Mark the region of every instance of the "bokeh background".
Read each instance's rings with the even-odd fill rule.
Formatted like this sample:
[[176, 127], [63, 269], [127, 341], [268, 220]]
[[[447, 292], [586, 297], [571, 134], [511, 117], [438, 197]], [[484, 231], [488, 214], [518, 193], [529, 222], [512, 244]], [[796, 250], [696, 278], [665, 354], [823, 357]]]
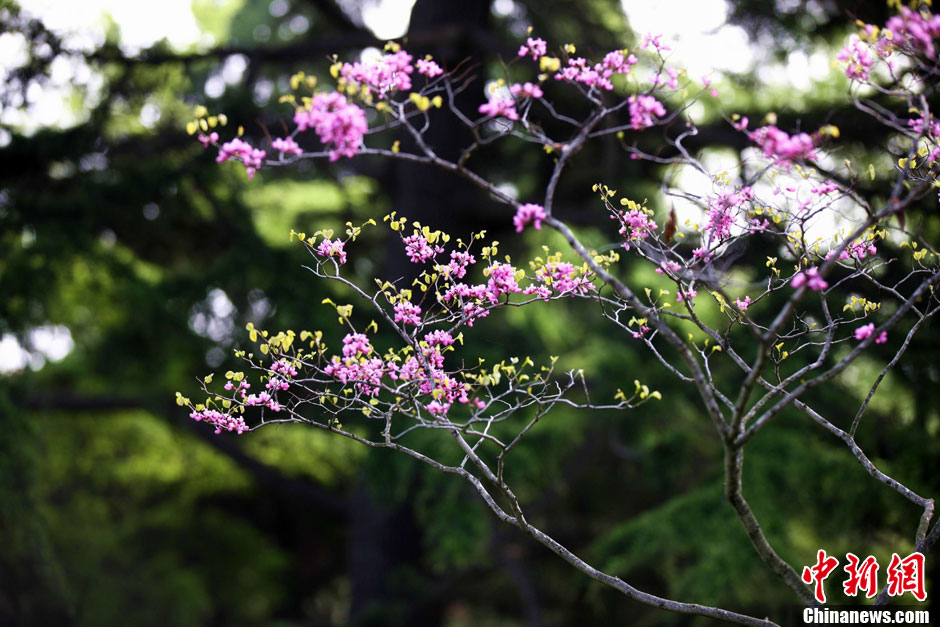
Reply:
[[[365, 159], [261, 171], [251, 183], [238, 165], [220, 165], [182, 130], [197, 103], [224, 114], [261, 145], [291, 119], [290, 106], [277, 103], [299, 69], [329, 82], [330, 55], [373, 54], [386, 38], [407, 35], [408, 49], [452, 67], [468, 58], [478, 69], [461, 105], [473, 111], [531, 26], [553, 46], [572, 41], [585, 54], [636, 46], [644, 31], [662, 32], [693, 79], [710, 72], [720, 97], [705, 97], [690, 113], [702, 130], [690, 146], [710, 163], [739, 159], [747, 144], [723, 117], [735, 112], [760, 121], [773, 111], [781, 128], [809, 130], [836, 123], [844, 157], [890, 170], [889, 134], [847, 105], [847, 82], [833, 61], [857, 19], [883, 25], [890, 9], [876, 0], [779, 0], [642, 2], [634, 0], [215, 0], [55, 2], [0, 2], [0, 555], [0, 625], [333, 626], [683, 625], [696, 622], [639, 606], [588, 580], [514, 529], [499, 527], [466, 485], [384, 451], [368, 451], [302, 426], [271, 428], [239, 437], [215, 436], [174, 404], [174, 393], [197, 394], [199, 376], [230, 367], [248, 321], [265, 328], [333, 328], [335, 316], [321, 301], [336, 294], [301, 268], [306, 254], [287, 235], [398, 212], [459, 236], [483, 227], [516, 257], [561, 243], [546, 231], [513, 236], [510, 217], [458, 181], [410, 166]], [[557, 303], [493, 315], [473, 329], [473, 354], [502, 358], [507, 346], [538, 361], [560, 354], [562, 367], [584, 367], [599, 398], [641, 379], [665, 399], [626, 414], [556, 410], [513, 455], [511, 472], [533, 520], [577, 553], [645, 591], [777, 617], [796, 599], [759, 561], [721, 492], [721, 449], [691, 390], [681, 388], [634, 343], [618, 340], [588, 305]], [[749, 445], [745, 489], [777, 550], [795, 566], [811, 563], [817, 548], [889, 558], [891, 551], [908, 552], [919, 511], [865, 474], [840, 445], [798, 415], [785, 415]], [[940, 420], [936, 402], [939, 330], [931, 324], [875, 397], [859, 439], [875, 462], [922, 494], [936, 494]], [[589, 188], [602, 181], [666, 214], [661, 167], [629, 159], [613, 139], [587, 148], [575, 158], [559, 192], [556, 209], [598, 247], [615, 239]], [[537, 199], [552, 165], [544, 152], [506, 141], [475, 157], [478, 170], [522, 198]], [[859, 400], [885, 357], [875, 345], [867, 356], [811, 398], [821, 409], [851, 421], [848, 399]], [[354, 255], [356, 276], [392, 278], [410, 272], [402, 257], [377, 231]], [[462, 144], [464, 131], [440, 114], [429, 137], [445, 156]], [[736, 281], [753, 280], [768, 251], [752, 246], [730, 271]], [[907, 217], [927, 234], [940, 229], [935, 206], [923, 206]], [[865, 182], [863, 192], [876, 201], [887, 194], [889, 175]], [[626, 266], [630, 279], [655, 286], [652, 271]], [[548, 96], [574, 112], [584, 105], [551, 88]], [[647, 150], [663, 150], [661, 133], [635, 138]], [[389, 145], [399, 137], [391, 132], [374, 140]], [[736, 382], [731, 366], [715, 374]]]

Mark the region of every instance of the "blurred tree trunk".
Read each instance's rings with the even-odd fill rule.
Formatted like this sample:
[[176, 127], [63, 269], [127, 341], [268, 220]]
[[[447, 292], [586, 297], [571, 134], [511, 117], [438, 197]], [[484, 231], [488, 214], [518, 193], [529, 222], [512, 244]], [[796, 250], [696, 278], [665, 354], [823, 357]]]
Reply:
[[[444, 69], [451, 70], [463, 62], [477, 65], [472, 80], [464, 91], [455, 97], [456, 106], [471, 120], [479, 116], [476, 109], [484, 100], [484, 87], [480, 40], [488, 39], [490, 8], [490, 0], [463, 0], [456, 2], [442, 2], [438, 0], [417, 0], [412, 12], [409, 35], [448, 32], [451, 36], [435, 38], [439, 43], [407, 48], [418, 59], [430, 53]], [[472, 230], [484, 227], [496, 209], [484, 194], [460, 177], [409, 162], [397, 162], [392, 168], [394, 209], [411, 219], [458, 236], [465, 236]], [[471, 133], [446, 107], [428, 112], [432, 123], [423, 137], [441, 158], [456, 160], [472, 139]], [[416, 276], [418, 268], [407, 260], [399, 245], [393, 241], [388, 254], [389, 260], [386, 272], [389, 279]], [[417, 147], [409, 134], [403, 132], [400, 138], [402, 150], [415, 151]], [[423, 81], [425, 77], [414, 75], [414, 81]]]
[[[349, 505], [349, 561], [352, 596], [351, 619], [355, 625], [406, 625], [416, 627], [441, 624], [444, 607], [438, 602], [428, 601], [425, 593], [403, 579], [402, 574], [415, 572], [422, 552], [421, 541], [412, 517], [413, 505], [410, 497], [400, 503], [391, 503], [371, 493], [368, 485], [358, 485], [351, 494]], [[399, 213], [433, 228], [463, 234], [474, 227], [459, 223], [480, 215], [480, 207], [487, 202], [480, 192], [458, 177], [431, 170], [425, 166], [399, 162], [391, 170], [394, 208]], [[409, 34], [449, 31], [453, 36], [439, 38], [440, 43], [424, 48], [407, 48], [418, 59], [429, 53], [444, 67], [449, 69], [472, 57], [479, 48], [472, 39], [487, 28], [490, 9], [489, 0], [466, 0], [458, 2], [442, 2], [438, 0], [418, 0], [412, 11]], [[470, 140], [470, 133], [451, 112], [431, 111], [432, 121], [425, 138], [442, 158], [455, 159]], [[408, 261], [397, 241], [392, 241], [387, 254], [386, 277], [392, 279], [415, 276], [418, 267]], [[477, 77], [456, 100], [461, 110], [473, 118], [483, 95], [483, 83], [477, 70]], [[418, 148], [406, 133], [400, 137], [403, 150], [413, 151]], [[416, 74], [415, 80], [425, 80]]]

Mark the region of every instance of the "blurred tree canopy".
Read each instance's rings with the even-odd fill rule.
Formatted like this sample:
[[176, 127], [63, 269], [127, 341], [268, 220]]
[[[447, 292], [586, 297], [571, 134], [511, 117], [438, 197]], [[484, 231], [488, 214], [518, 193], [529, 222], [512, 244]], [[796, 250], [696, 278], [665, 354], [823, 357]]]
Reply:
[[[287, 241], [290, 228], [309, 231], [381, 215], [390, 210], [458, 234], [486, 227], [516, 253], [552, 241], [549, 235], [510, 237], [511, 222], [483, 197], [444, 175], [366, 159], [261, 172], [249, 183], [240, 168], [221, 166], [182, 130], [197, 103], [224, 114], [259, 143], [279, 133], [291, 109], [277, 102], [297, 69], [328, 82], [330, 57], [383, 46], [361, 21], [364, 0], [193, 0], [193, 13], [214, 44], [181, 51], [164, 40], [138, 52], [124, 48], [116, 25], [104, 41], [81, 49], [10, 0], [0, 3], [0, 38], [14, 38], [25, 51], [0, 90], [0, 337], [29, 351], [30, 366], [0, 376], [0, 624], [19, 625], [583, 625], [686, 623], [641, 608], [590, 582], [514, 531], [499, 529], [463, 484], [382, 452], [368, 452], [293, 425], [239, 437], [215, 436], [177, 410], [172, 393], [196, 386], [192, 373], [226, 366], [248, 323], [311, 328], [334, 317], [320, 302], [329, 294], [302, 269], [305, 256]], [[533, 433], [510, 466], [537, 520], [562, 542], [648, 592], [724, 605], [758, 616], [796, 601], [763, 567], [730, 510], [722, 505], [720, 448], [712, 445], [695, 399], [668, 393], [662, 403], [625, 416], [560, 413]], [[863, 482], [864, 471], [832, 441], [796, 416], [786, 416], [752, 443], [746, 487], [769, 535], [792, 564], [809, 563], [817, 548], [889, 556], [918, 512], [886, 490]], [[477, 66], [464, 105], [471, 109], [482, 101], [484, 80], [512, 58], [528, 26], [551, 43], [576, 42], [585, 52], [635, 46], [638, 40], [618, 1], [416, 0], [407, 37], [412, 53], [431, 53], [451, 69], [464, 61]], [[758, 121], [773, 111], [782, 129], [839, 125], [847, 159], [883, 166], [887, 132], [849, 107], [837, 69], [804, 92], [764, 85], [757, 68], [721, 81], [721, 101], [704, 101], [693, 148], [706, 155], [735, 154], [745, 145], [722, 116], [734, 111]], [[938, 382], [936, 329], [926, 329], [875, 398], [864, 437], [881, 464], [924, 493], [935, 493], [940, 420], [933, 393]], [[578, 302], [509, 312], [508, 323], [482, 324], [476, 344], [494, 358], [510, 343], [522, 354], [561, 355], [565, 365], [584, 368], [601, 396], [628, 385], [642, 372], [644, 383], [667, 392], [668, 377], [630, 346], [614, 345]], [[799, 48], [833, 55], [857, 18], [883, 24], [886, 5], [856, 0], [730, 2], [730, 17], [777, 59]], [[632, 160], [611, 139], [579, 154], [555, 203], [599, 247], [614, 239], [591, 204], [590, 185], [600, 180], [630, 187], [631, 196], [659, 200], [663, 169]], [[549, 170], [539, 151], [507, 144], [477, 157], [480, 170], [526, 195], [543, 186]], [[63, 63], [75, 76], [65, 93], [75, 121], [65, 125], [26, 125], [37, 90], [50, 89]], [[835, 409], [864, 391], [857, 371], [814, 393], [816, 403]], [[363, 277], [406, 273], [402, 260], [375, 240], [373, 256], [354, 268]], [[429, 137], [445, 152], [459, 148], [463, 132], [441, 115]], [[65, 327], [73, 347], [61, 362], [44, 353], [42, 338]], [[875, 178], [860, 192], [886, 198], [887, 179]], [[936, 211], [906, 217], [936, 233]], [[739, 280], [766, 251], [747, 250]], [[646, 150], [662, 151], [652, 136], [641, 138]], [[877, 349], [860, 368], [877, 369]]]

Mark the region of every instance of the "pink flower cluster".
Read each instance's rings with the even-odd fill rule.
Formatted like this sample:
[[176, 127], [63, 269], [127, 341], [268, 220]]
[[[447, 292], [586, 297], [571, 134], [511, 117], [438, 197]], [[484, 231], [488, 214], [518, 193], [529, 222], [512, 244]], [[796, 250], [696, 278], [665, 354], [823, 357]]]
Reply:
[[281, 408], [280, 404], [272, 397], [270, 393], [263, 391], [256, 395], [253, 394], [245, 396], [244, 392], [242, 393], [244, 406], [265, 406], [275, 412], [279, 412]]
[[273, 149], [285, 154], [301, 155], [303, 151], [294, 139], [290, 137], [285, 138], [277, 138], [273, 140], [271, 146]]
[[682, 289], [681, 285], [677, 291], [676, 302], [680, 303], [687, 299], [690, 303], [697, 295], [697, 290], [691, 287], [686, 288]]
[[662, 43], [663, 34], [658, 34], [654, 35], [651, 33], [646, 33], [641, 41], [639, 48], [644, 49], [651, 46], [654, 49], [661, 54], [670, 51], [671, 49]]
[[[851, 244], [841, 251], [839, 255], [839, 260], [846, 260], [853, 256], [860, 261], [868, 256], [873, 256], [878, 252], [875, 244], [870, 241], [867, 242], [857, 241]], [[833, 256], [835, 250], [831, 250], [825, 257], [827, 260]]]
[[[410, 76], [414, 69], [411, 63], [413, 57], [403, 49], [394, 53], [385, 55], [371, 62], [344, 63], [339, 72], [340, 76], [350, 84], [358, 89], [365, 87], [369, 92], [374, 93], [381, 99], [391, 92], [397, 90], [406, 91], [411, 89], [412, 85]], [[434, 69], [438, 65], [430, 66], [425, 62], [424, 67], [425, 71]]]
[[717, 196], [708, 198], [709, 209], [707, 215], [708, 221], [703, 230], [706, 235], [706, 242], [731, 236], [731, 228], [735, 223], [735, 217], [734, 210], [749, 200], [753, 198], [753, 192], [750, 187], [744, 187], [737, 191], [723, 191]]
[[408, 301], [403, 301], [394, 305], [394, 321], [417, 326], [421, 324], [421, 319], [420, 317], [422, 312], [420, 307]]
[[668, 78], [664, 78], [662, 73], [658, 73], [653, 76], [650, 83], [655, 87], [664, 84], [672, 89], [678, 89], [678, 78], [680, 74], [679, 70], [671, 67], [664, 67], [664, 70]]
[[827, 288], [828, 284], [818, 273], [818, 268], [814, 266], [805, 271], [799, 272], [793, 276], [790, 282], [792, 288], [797, 289], [801, 287], [805, 284], [811, 289], [815, 291], [819, 291]]
[[622, 246], [626, 250], [630, 250], [630, 242], [634, 242], [643, 240], [650, 236], [658, 226], [647, 213], [639, 209], [633, 209], [627, 212], [620, 210], [615, 210], [611, 216], [611, 219], [619, 220], [621, 224], [618, 233], [627, 239]]
[[359, 359], [350, 357], [343, 359], [334, 355], [329, 365], [324, 368], [324, 373], [335, 378], [344, 384], [354, 383], [354, 387], [357, 391], [370, 396], [377, 396], [380, 390], [382, 376], [385, 374], [385, 362], [380, 358], [376, 357]]
[[449, 286], [441, 297], [441, 302], [447, 305], [453, 305], [463, 315], [463, 320], [468, 326], [472, 327], [475, 320], [485, 317], [490, 313], [486, 307], [497, 305], [501, 296], [512, 293], [521, 293], [522, 289], [518, 284], [516, 277], [517, 269], [511, 265], [497, 262], [485, 269], [484, 274], [489, 277], [487, 283], [471, 285], [464, 283], [454, 283]]
[[573, 264], [566, 262], [557, 262], [553, 261], [547, 263], [536, 272], [536, 277], [543, 285], [534, 284], [523, 290], [523, 294], [533, 294], [546, 299], [555, 291], [559, 294], [570, 294], [583, 295], [597, 289], [591, 280], [593, 275], [578, 276], [578, 270]]
[[403, 239], [405, 246], [405, 251], [411, 262], [416, 263], [423, 263], [434, 257], [445, 250], [441, 247], [436, 245], [432, 246], [424, 236], [418, 232], [413, 235]]
[[913, 132], [919, 135], [936, 138], [940, 137], [940, 123], [931, 117], [929, 113], [923, 113], [920, 117], [910, 119], [907, 123], [911, 128]]
[[666, 115], [666, 110], [662, 104], [652, 96], [646, 95], [633, 95], [628, 99], [631, 128], [638, 130], [655, 125], [654, 117], [662, 117]]
[[608, 53], [600, 63], [591, 64], [583, 57], [570, 58], [567, 63], [567, 67], [563, 68], [554, 75], [555, 80], [580, 83], [590, 87], [595, 87], [609, 91], [614, 88], [611, 78], [616, 74], [628, 74], [632, 65], [636, 64], [638, 60], [633, 54], [628, 55], [619, 49]]
[[219, 134], [216, 132], [212, 132], [208, 135], [201, 133], [197, 136], [197, 140], [202, 144], [204, 148], [208, 148], [208, 146], [212, 144], [216, 144], [219, 140]]
[[542, 56], [546, 55], [547, 51], [547, 45], [545, 41], [540, 38], [535, 38], [529, 37], [524, 45], [519, 48], [518, 57], [531, 56], [533, 60], [537, 60]]
[[803, 159], [808, 160], [815, 159], [817, 156], [814, 150], [815, 146], [811, 137], [805, 133], [801, 133], [791, 136], [774, 126], [770, 125], [758, 129], [748, 134], [749, 139], [758, 145], [762, 150], [765, 157], [774, 158], [774, 162], [779, 165], [790, 165], [793, 161]]
[[839, 190], [839, 186], [830, 181], [824, 181], [824, 182], [815, 187], [811, 188], [810, 191], [811, 193], [819, 195], [825, 195]]
[[215, 434], [221, 434], [223, 430], [231, 432], [234, 431], [239, 434], [249, 430], [247, 425], [241, 417], [232, 416], [215, 410], [209, 409], [197, 412], [195, 411], [190, 414], [190, 418], [198, 422], [203, 421], [216, 427]]
[[540, 205], [531, 203], [527, 203], [519, 206], [513, 219], [513, 223], [517, 233], [521, 233], [526, 225], [531, 223], [535, 230], [541, 230], [542, 221], [546, 219], [546, 214], [544, 208]]
[[343, 339], [342, 358], [334, 354], [329, 365], [324, 369], [324, 373], [337, 379], [343, 383], [355, 383], [355, 389], [364, 394], [375, 396], [379, 393], [381, 381], [386, 366], [380, 357], [369, 357], [374, 350], [367, 336], [360, 333], [349, 333]]
[[246, 169], [249, 179], [252, 179], [257, 169], [262, 166], [262, 162], [266, 156], [266, 152], [262, 150], [254, 148], [248, 143], [239, 138], [235, 138], [230, 141], [223, 144], [219, 151], [216, 161], [220, 163], [226, 162], [230, 159], [235, 159], [241, 161]]
[[447, 331], [437, 330], [425, 335], [420, 347], [420, 356], [412, 355], [402, 360], [396, 357], [385, 359], [378, 357], [366, 336], [353, 332], [343, 338], [343, 356], [333, 355], [323, 372], [344, 384], [352, 384], [357, 392], [370, 396], [377, 396], [381, 390], [383, 378], [387, 376], [391, 381], [416, 383], [418, 394], [427, 399], [423, 404], [428, 411], [435, 415], [446, 415], [453, 403], [471, 403], [467, 393], [472, 389], [468, 383], [458, 381], [444, 370], [444, 357], [441, 349], [455, 343], [453, 337]]
[[437, 63], [430, 59], [419, 59], [416, 63], [418, 73], [427, 76], [429, 79], [441, 75], [444, 71]]
[[344, 249], [344, 242], [340, 240], [323, 239], [317, 247], [316, 252], [321, 256], [334, 258], [340, 264], [345, 264], [347, 259], [346, 253]]
[[886, 23], [885, 28], [892, 33], [891, 43], [896, 45], [903, 43], [913, 48], [923, 51], [926, 56], [931, 58], [935, 56], [935, 48], [933, 40], [940, 36], [940, 15], [933, 15], [901, 6], [900, 15], [891, 17]]
[[480, 105], [478, 109], [479, 113], [492, 117], [504, 117], [512, 121], [516, 121], [519, 117], [515, 107], [515, 101], [511, 98], [495, 90], [491, 95], [487, 103]]
[[486, 296], [489, 298], [490, 302], [495, 304], [501, 295], [512, 293], [519, 293], [522, 291], [515, 278], [516, 272], [516, 268], [509, 264], [496, 262], [489, 267], [486, 272], [489, 276], [486, 292]]
[[271, 365], [270, 370], [274, 373], [280, 374], [286, 377], [287, 376], [292, 377], [297, 376], [298, 372], [294, 366], [290, 364], [287, 360], [281, 359]]
[[469, 253], [464, 251], [454, 250], [450, 253], [451, 260], [448, 264], [442, 265], [437, 265], [436, 270], [449, 278], [463, 278], [466, 274], [468, 266], [476, 263], [476, 259]]
[[864, 82], [868, 80], [874, 60], [868, 46], [861, 41], [857, 35], [853, 35], [850, 39], [849, 43], [838, 53], [837, 59], [842, 62], [847, 64], [845, 71], [845, 75], [850, 79]]
[[287, 360], [282, 359], [273, 363], [268, 369], [273, 373], [266, 385], [266, 389], [275, 391], [287, 391], [290, 386], [288, 379], [297, 375], [299, 373], [294, 366], [290, 364]]
[[742, 313], [746, 313], [749, 307], [752, 302], [751, 298], [749, 296], [745, 296], [743, 300], [739, 298], [736, 298], [735, 303]]
[[525, 97], [540, 98], [544, 96], [542, 89], [536, 84], [529, 82], [521, 84], [517, 83], [510, 86], [510, 92], [512, 96], [517, 97], [521, 96]]
[[342, 157], [354, 157], [359, 150], [368, 127], [365, 112], [359, 107], [346, 101], [346, 97], [336, 91], [319, 93], [314, 97], [309, 109], [301, 109], [296, 112], [294, 120], [301, 132], [311, 127], [317, 134], [323, 144], [333, 146], [329, 153], [329, 161], [335, 161]]
[[[856, 340], [861, 341], [873, 335], [875, 330], [875, 326], [872, 322], [854, 329], [854, 336]], [[877, 344], [883, 344], [887, 342], [887, 332], [883, 331], [876, 337], [875, 342]]]

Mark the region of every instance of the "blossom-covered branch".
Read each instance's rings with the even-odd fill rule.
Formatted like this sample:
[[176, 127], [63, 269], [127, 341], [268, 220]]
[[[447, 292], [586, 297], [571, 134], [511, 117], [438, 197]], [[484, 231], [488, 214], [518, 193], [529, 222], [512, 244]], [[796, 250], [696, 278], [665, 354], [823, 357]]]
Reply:
[[[584, 573], [645, 604], [747, 624], [771, 623], [726, 610], [654, 597], [590, 566], [530, 522], [504, 471], [514, 448], [559, 406], [588, 410], [629, 410], [662, 397], [632, 376], [612, 399], [594, 399], [581, 370], [559, 372], [553, 358], [542, 366], [520, 354], [489, 364], [473, 352], [474, 323], [511, 307], [537, 307], [553, 300], [589, 300], [627, 343], [642, 347], [680, 383], [695, 387], [724, 457], [725, 494], [760, 558], [804, 603], [816, 603], [811, 590], [772, 545], [743, 492], [744, 447], [786, 409], [793, 407], [844, 443], [869, 475], [924, 510], [912, 535], [918, 551], [928, 551], [938, 536], [933, 503], [875, 465], [855, 438], [866, 409], [888, 371], [900, 361], [916, 332], [940, 309], [936, 288], [940, 273], [935, 244], [906, 229], [905, 213], [933, 195], [940, 169], [940, 127], [928, 105], [940, 73], [935, 43], [940, 34], [940, 16], [904, 7], [882, 28], [864, 24], [840, 54], [856, 105], [897, 132], [890, 145], [899, 154], [888, 199], [879, 201], [864, 192], [862, 180], [877, 173], [837, 159], [839, 128], [828, 125], [811, 132], [779, 128], [773, 120], [751, 130], [749, 119], [731, 115], [728, 123], [752, 145], [734, 171], [711, 172], [682, 143], [697, 132], [689, 107], [696, 99], [720, 96], [709, 79], [696, 81], [671, 63], [661, 36], [647, 35], [636, 50], [612, 50], [594, 60], [580, 55], [571, 43], [557, 49], [530, 34], [471, 116], [456, 105], [472, 67], [447, 71], [430, 57], [416, 59], [394, 42], [374, 61], [334, 62], [330, 88], [301, 73], [294, 76], [284, 103], [293, 106], [294, 130], [263, 149], [238, 136], [223, 142], [218, 132], [227, 120], [201, 109], [189, 129], [206, 148], [218, 148], [217, 161], [240, 161], [248, 174], [309, 159], [336, 161], [368, 155], [419, 163], [461, 176], [506, 207], [506, 222], [515, 232], [555, 230], [569, 247], [516, 264], [483, 234], [447, 234], [394, 213], [342, 231], [291, 232], [312, 257], [308, 270], [319, 280], [339, 282], [356, 303], [322, 302], [335, 310], [340, 330], [267, 332], [248, 325], [251, 347], [237, 351], [247, 368], [225, 373], [221, 390], [206, 376], [206, 401], [177, 400], [218, 432], [241, 433], [279, 422], [303, 422], [372, 447], [390, 448], [470, 482], [496, 517], [525, 531]], [[663, 197], [682, 206], [659, 216], [651, 205], [600, 181], [583, 194], [615, 244], [593, 250], [554, 207], [567, 166], [584, 145], [615, 134], [628, 159], [646, 159], [668, 168]], [[540, 196], [518, 200], [473, 167], [477, 150], [494, 142], [524, 142], [538, 146], [552, 163]], [[835, 379], [876, 345], [893, 351], [857, 410], [835, 417], [814, 407], [810, 391]], [[345, 272], [365, 230], [386, 227], [414, 266], [416, 278], [358, 284]], [[447, 111], [468, 129], [469, 140], [456, 159], [443, 158], [427, 138], [432, 108]], [[464, 459], [454, 466], [403, 443], [417, 430], [445, 433]], [[732, 283], [733, 265], [753, 241], [766, 253], [744, 282]], [[640, 149], [640, 138], [654, 131], [677, 157], [664, 158]], [[584, 102], [580, 114], [560, 110], [548, 96], [565, 89]], [[695, 192], [667, 184], [679, 170], [701, 178]], [[637, 283], [631, 264], [642, 264], [659, 275], [655, 281]], [[860, 96], [875, 91], [895, 100], [891, 111]], [[412, 140], [408, 151], [385, 132], [394, 128]]]

